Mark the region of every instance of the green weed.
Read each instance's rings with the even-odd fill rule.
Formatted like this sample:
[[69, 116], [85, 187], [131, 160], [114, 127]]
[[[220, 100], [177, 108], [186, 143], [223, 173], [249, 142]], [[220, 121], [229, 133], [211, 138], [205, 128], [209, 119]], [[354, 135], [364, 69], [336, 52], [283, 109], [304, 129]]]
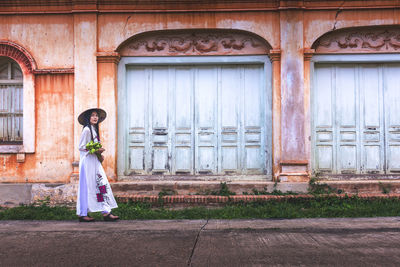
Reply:
[[[343, 198], [320, 196], [316, 195], [313, 199], [306, 198], [262, 201], [249, 203], [229, 203], [225, 206], [218, 208], [196, 207], [181, 209], [167, 209], [162, 206], [157, 208], [153, 207], [151, 203], [140, 203], [136, 202], [118, 203], [119, 207], [112, 212], [119, 216], [125, 220], [148, 219], [241, 219], [264, 218], [317, 218], [346, 217], [365, 217], [388, 216], [398, 216], [400, 213], [400, 199], [396, 198], [391, 198], [361, 199], [356, 196]], [[76, 220], [75, 210], [67, 207], [51, 207], [47, 205], [38, 206], [31, 205], [12, 208], [0, 209], [0, 220]], [[101, 214], [96, 213], [91, 215], [101, 220]]]
[[383, 183], [379, 182], [379, 187], [380, 187], [383, 194], [387, 194], [390, 193], [391, 189], [391, 184], [384, 185]]

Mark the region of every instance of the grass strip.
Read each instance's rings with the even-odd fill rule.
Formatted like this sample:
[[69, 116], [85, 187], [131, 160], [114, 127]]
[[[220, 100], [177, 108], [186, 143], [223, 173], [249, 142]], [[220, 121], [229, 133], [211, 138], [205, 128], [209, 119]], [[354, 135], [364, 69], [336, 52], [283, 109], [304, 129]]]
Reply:
[[[246, 203], [228, 203], [224, 206], [219, 208], [194, 207], [177, 210], [165, 208], [163, 206], [155, 208], [148, 203], [129, 202], [127, 203], [119, 203], [119, 207], [112, 212], [126, 220], [147, 219], [240, 219], [263, 218], [322, 218], [345, 217], [369, 217], [400, 216], [400, 198], [385, 198], [363, 199], [356, 196], [342, 198], [334, 197], [324, 197], [312, 199], [298, 199], [272, 200], [260, 202]], [[51, 207], [47, 203], [40, 205], [21, 206], [13, 208], [4, 208], [0, 209], [0, 220], [76, 220], [75, 210], [70, 208], [61, 206]], [[102, 215], [98, 213], [90, 214], [99, 220]]]

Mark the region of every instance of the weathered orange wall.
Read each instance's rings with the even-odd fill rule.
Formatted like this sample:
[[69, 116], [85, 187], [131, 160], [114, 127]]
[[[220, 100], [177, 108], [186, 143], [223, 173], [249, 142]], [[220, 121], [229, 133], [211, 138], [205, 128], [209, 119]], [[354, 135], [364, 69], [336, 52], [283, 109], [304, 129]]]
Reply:
[[36, 112], [36, 152], [33, 154], [26, 154], [25, 162], [21, 163], [17, 163], [16, 158], [16, 154], [0, 154], [1, 173], [0, 178], [0, 182], [68, 182], [72, 171], [73, 151], [73, 117], [73, 74], [58, 74], [56, 75], [37, 75], [35, 80], [36, 98], [35, 102]]
[[20, 45], [30, 52], [36, 62], [39, 69], [58, 68], [73, 68], [74, 62], [73, 51], [73, 17], [70, 15], [0, 15], [0, 39], [12, 41]]
[[237, 29], [249, 31], [259, 35], [265, 39], [273, 47], [280, 47], [279, 12], [273, 11], [268, 12], [221, 12], [217, 13], [213, 12], [164, 13], [150, 14], [100, 14], [98, 17], [98, 25], [99, 51], [114, 51], [125, 40], [137, 34], [149, 31], [171, 29], [216, 29]]

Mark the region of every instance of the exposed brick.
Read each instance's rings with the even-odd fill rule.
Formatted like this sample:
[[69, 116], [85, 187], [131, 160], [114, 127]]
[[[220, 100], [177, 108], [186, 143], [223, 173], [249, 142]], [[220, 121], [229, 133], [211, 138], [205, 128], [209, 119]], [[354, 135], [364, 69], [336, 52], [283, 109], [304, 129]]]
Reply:
[[10, 53], [10, 57], [11, 57], [15, 58], [18, 53], [18, 51], [14, 49], [10, 49], [12, 50], [8, 53]]
[[7, 41], [3, 41], [0, 45], [0, 55], [9, 57], [15, 60], [18, 64], [26, 66], [26, 70], [27, 69], [32, 72], [32, 59], [30, 59], [30, 57], [25, 54], [26, 51], [20, 46], [16, 44]]

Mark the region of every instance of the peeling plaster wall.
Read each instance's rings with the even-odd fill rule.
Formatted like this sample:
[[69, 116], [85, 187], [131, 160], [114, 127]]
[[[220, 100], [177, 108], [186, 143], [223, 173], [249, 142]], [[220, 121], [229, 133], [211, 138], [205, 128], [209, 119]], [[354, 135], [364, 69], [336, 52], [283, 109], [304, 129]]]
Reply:
[[73, 125], [71, 122], [74, 120], [73, 115], [73, 74], [58, 74], [56, 75], [40, 75], [36, 76], [35, 84], [36, 90], [36, 101], [35, 105], [36, 113], [36, 152], [33, 154], [26, 154], [25, 162], [19, 164], [16, 159], [16, 154], [0, 154], [1, 173], [0, 178], [0, 182], [22, 183], [27, 182], [68, 182], [72, 171], [71, 163], [73, 159]]
[[303, 160], [305, 155], [304, 138], [304, 128], [303, 124], [304, 120], [303, 91], [303, 46], [302, 39], [303, 29], [302, 12], [298, 11], [288, 11], [281, 14], [281, 38], [282, 42], [281, 47], [282, 54], [281, 65], [282, 118], [281, 132], [282, 140], [282, 160], [286, 161]]
[[198, 13], [194, 12], [186, 13], [146, 14], [101, 14], [98, 16], [99, 42], [99, 51], [114, 51], [121, 43], [134, 35], [148, 31], [172, 29], [205, 29], [209, 28], [228, 29], [237, 29], [249, 31], [259, 35], [265, 39], [274, 48], [280, 48], [279, 23], [279, 12], [255, 12], [227, 13]]
[[73, 52], [73, 20], [71, 15], [22, 15], [18, 16], [14, 15], [0, 15], [0, 39], [12, 41], [20, 45], [29, 51], [35, 60], [39, 69], [60, 68], [73, 68], [74, 63]]
[[[80, 136], [83, 127], [78, 123], [77, 119], [80, 113], [89, 108], [98, 107], [98, 93], [97, 70], [96, 54], [97, 46], [97, 18], [95, 14], [74, 14], [74, 60], [75, 64], [74, 87], [74, 115], [70, 123], [74, 125], [74, 143], [73, 147], [77, 149]], [[79, 161], [79, 151], [74, 148], [74, 161]]]

